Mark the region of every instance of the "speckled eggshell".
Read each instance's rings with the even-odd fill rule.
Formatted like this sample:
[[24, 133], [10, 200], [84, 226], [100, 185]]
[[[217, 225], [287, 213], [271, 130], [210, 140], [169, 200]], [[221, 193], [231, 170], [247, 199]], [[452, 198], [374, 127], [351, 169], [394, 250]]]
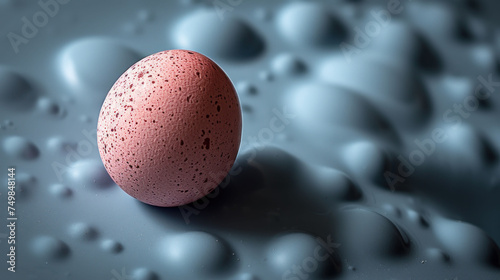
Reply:
[[100, 155], [106, 169], [112, 178], [126, 193], [145, 203], [158, 206], [169, 207], [182, 205], [198, 200], [217, 187], [227, 174], [234, 162], [239, 148], [242, 125], [240, 104], [235, 90], [229, 78], [217, 64], [205, 56], [196, 52], [183, 50], [169, 50], [150, 55], [129, 68], [114, 84], [103, 103], [99, 117], [97, 135]]

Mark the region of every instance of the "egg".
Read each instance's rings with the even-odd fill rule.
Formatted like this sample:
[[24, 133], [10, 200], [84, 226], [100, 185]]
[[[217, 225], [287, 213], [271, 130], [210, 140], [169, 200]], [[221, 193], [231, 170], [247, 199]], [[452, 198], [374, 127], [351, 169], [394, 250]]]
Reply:
[[186, 50], [170, 50], [152, 54], [136, 63], [120, 76], [107, 94], [99, 115], [97, 133], [99, 153], [107, 171], [116, 184], [131, 196], [147, 204], [164, 207], [180, 206], [197, 200], [214, 190], [226, 176], [234, 163], [238, 152], [241, 138], [242, 123], [241, 110], [237, 94], [230, 79], [217, 64], [202, 54]]

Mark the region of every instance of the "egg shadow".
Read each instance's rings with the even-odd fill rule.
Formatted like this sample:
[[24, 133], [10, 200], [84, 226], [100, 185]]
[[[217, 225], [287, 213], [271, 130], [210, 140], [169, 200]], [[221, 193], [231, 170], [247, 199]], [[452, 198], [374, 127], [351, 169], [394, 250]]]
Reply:
[[[276, 148], [265, 148], [261, 150], [255, 150], [238, 157], [230, 173], [217, 188], [198, 201], [180, 207], [157, 207], [142, 203], [142, 209], [150, 216], [169, 226], [174, 225], [184, 230], [196, 230], [219, 233], [238, 233], [265, 236], [272, 236], [289, 232], [302, 232], [309, 233], [314, 236], [335, 236], [334, 228], [337, 219], [335, 213], [338, 205], [335, 201], [318, 203], [318, 198], [307, 194], [307, 180], [297, 180], [303, 167], [303, 163], [289, 154]], [[360, 197], [354, 195], [353, 200]]]

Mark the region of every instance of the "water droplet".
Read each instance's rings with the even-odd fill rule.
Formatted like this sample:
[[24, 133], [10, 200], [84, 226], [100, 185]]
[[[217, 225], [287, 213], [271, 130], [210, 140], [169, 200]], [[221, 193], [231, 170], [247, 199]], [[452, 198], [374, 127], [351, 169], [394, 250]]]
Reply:
[[59, 260], [67, 258], [70, 254], [70, 248], [62, 241], [53, 237], [47, 236], [41, 236], [34, 239], [32, 245], [32, 249], [34, 254], [44, 259], [53, 260]]
[[60, 60], [61, 73], [69, 84], [79, 89], [95, 88], [104, 90], [102, 91], [98, 90], [84, 91], [96, 94], [102, 94], [103, 100], [107, 91], [122, 73], [141, 58], [139, 54], [118, 42], [110, 39], [97, 37], [85, 38], [73, 42], [66, 46], [61, 55]]
[[39, 149], [30, 141], [20, 136], [9, 136], [4, 139], [3, 143], [3, 147], [6, 153], [11, 156], [14, 157], [26, 160], [32, 160], [38, 157], [40, 153]]
[[345, 37], [346, 33], [345, 29], [342, 25], [329, 10], [318, 3], [308, 2], [294, 2], [285, 6], [278, 14], [276, 20], [277, 28], [279, 32], [286, 40], [299, 46], [331, 46], [340, 43]]
[[95, 240], [98, 236], [98, 231], [93, 227], [84, 223], [77, 223], [72, 225], [71, 225], [69, 229], [69, 234], [73, 237], [80, 240], [84, 241], [88, 241]]
[[264, 43], [260, 37], [248, 24], [241, 20], [232, 16], [225, 17], [223, 22], [219, 17], [215, 11], [211, 9], [201, 9], [189, 14], [176, 25], [173, 31], [173, 39], [177, 46], [182, 49], [189, 49], [203, 53], [206, 55], [230, 59], [245, 59], [255, 57], [263, 51], [264, 47]]

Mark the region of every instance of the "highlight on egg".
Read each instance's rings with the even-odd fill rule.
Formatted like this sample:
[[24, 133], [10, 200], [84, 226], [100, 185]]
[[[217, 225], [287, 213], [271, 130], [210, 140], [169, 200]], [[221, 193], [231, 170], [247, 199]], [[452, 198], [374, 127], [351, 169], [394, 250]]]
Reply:
[[230, 79], [218, 65], [207, 57], [197, 52], [185, 50], [169, 50], [149, 55], [135, 64], [119, 77], [109, 92], [103, 104], [99, 115], [97, 131], [97, 139], [100, 156], [109, 175], [126, 193], [145, 203], [157, 206], [168, 207], [179, 206], [196, 201], [215, 189], [228, 173], [236, 158], [240, 145], [242, 125], [241, 110], [237, 94]]

